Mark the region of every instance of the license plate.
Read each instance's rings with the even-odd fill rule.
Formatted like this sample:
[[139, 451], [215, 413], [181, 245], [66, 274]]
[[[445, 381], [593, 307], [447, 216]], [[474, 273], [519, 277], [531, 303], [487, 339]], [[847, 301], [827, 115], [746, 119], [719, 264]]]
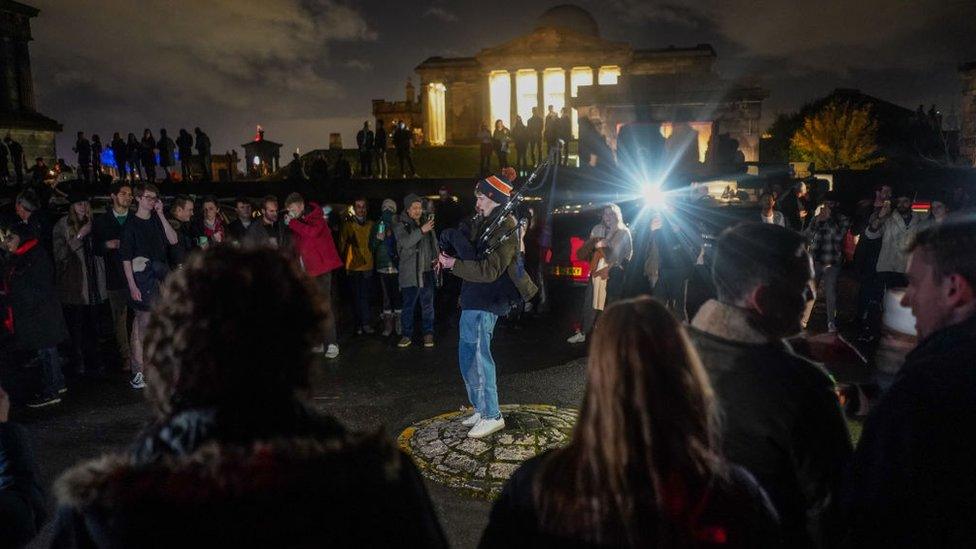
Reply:
[[576, 267], [552, 267], [552, 274], [556, 276], [581, 277], [582, 273], [582, 267], [574, 266]]

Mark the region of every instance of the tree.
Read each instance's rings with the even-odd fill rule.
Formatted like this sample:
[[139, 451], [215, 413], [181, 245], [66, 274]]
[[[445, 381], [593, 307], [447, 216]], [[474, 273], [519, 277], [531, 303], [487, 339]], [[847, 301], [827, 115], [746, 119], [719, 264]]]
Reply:
[[871, 111], [871, 105], [855, 106], [848, 102], [832, 102], [804, 118], [802, 127], [795, 133], [791, 141], [791, 157], [795, 155], [801, 160], [813, 162], [817, 169], [831, 170], [845, 168], [859, 170], [864, 170], [885, 162], [885, 158], [879, 154], [877, 139], [877, 123]]

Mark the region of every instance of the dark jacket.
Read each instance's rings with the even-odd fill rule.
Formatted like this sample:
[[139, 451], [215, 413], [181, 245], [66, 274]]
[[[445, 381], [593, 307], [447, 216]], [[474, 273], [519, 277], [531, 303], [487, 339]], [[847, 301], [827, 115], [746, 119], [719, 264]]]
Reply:
[[227, 225], [227, 235], [234, 241], [239, 242], [243, 240], [249, 227], [258, 221], [253, 218], [246, 228], [239, 217]]
[[0, 543], [3, 547], [20, 547], [30, 541], [40, 530], [46, 517], [44, 491], [40, 481], [40, 476], [29, 441], [26, 429], [17, 424], [8, 422], [0, 424], [0, 532], [2, 536]]
[[177, 268], [184, 264], [192, 251], [198, 248], [198, 240], [191, 222], [183, 223], [174, 219], [169, 221], [177, 235], [177, 244], [166, 247], [169, 261], [171, 268]]
[[196, 133], [196, 138], [195, 147], [198, 153], [205, 156], [211, 154], [211, 142], [209, 136], [205, 133], [201, 131], [201, 132]]
[[281, 220], [269, 225], [258, 219], [253, 222], [248, 228], [244, 240], [245, 246], [271, 246], [280, 249], [287, 249], [290, 242], [290, 232]]
[[79, 138], [76, 142], [75, 147], [72, 149], [77, 153], [77, 157], [79, 165], [91, 165], [92, 153], [91, 144], [89, 140], [85, 138]]
[[962, 323], [942, 329], [923, 340], [908, 355], [894, 383], [868, 418], [853, 461], [844, 499], [845, 514], [851, 522], [853, 546], [862, 547], [971, 547], [976, 537], [976, 513], [973, 499], [976, 494], [976, 364], [976, 318], [975, 314]]
[[376, 150], [385, 152], [388, 146], [389, 138], [387, 131], [384, 127], [380, 126], [375, 130], [373, 145]]
[[141, 161], [144, 166], [155, 166], [156, 162], [155, 151], [157, 146], [156, 139], [150, 136], [141, 138]]
[[[686, 547], [772, 548], [781, 546], [777, 515], [766, 494], [750, 474], [742, 468], [732, 466], [725, 477], [716, 477], [707, 494], [701, 498], [698, 519], [692, 526], [693, 533], [700, 538]], [[482, 549], [522, 547], [611, 547], [614, 545], [599, 545], [576, 539], [570, 539], [541, 531], [532, 487], [548, 453], [527, 460], [509, 479], [492, 509], [489, 521], [479, 545]]]
[[358, 132], [356, 137], [358, 150], [362, 152], [368, 151], [374, 148], [374, 133], [370, 130], [363, 129]]
[[174, 141], [168, 137], [161, 137], [158, 142], [157, 145], [159, 153], [159, 165], [163, 167], [169, 167], [175, 165], [175, 151], [176, 145]]
[[181, 161], [185, 161], [192, 155], [193, 141], [193, 137], [187, 132], [181, 132], [176, 139], [175, 142], [179, 155]]
[[[483, 246], [467, 242], [466, 250], [464, 238], [456, 238], [463, 233], [456, 230], [445, 231], [460, 259], [455, 262], [452, 273], [463, 280], [460, 299], [461, 310], [477, 310], [489, 312], [499, 316], [504, 316], [521, 300], [526, 302], [532, 299], [537, 292], [537, 288], [527, 274], [519, 256], [518, 239], [514, 236], [500, 242], [500, 238], [514, 228], [516, 221], [510, 215], [503, 223], [502, 229]], [[485, 255], [486, 247], [496, 246], [490, 254]], [[479, 226], [472, 229], [472, 234], [479, 235]]]
[[125, 277], [121, 259], [118, 248], [114, 249], [109, 249], [105, 247], [106, 242], [112, 240], [121, 240], [124, 222], [120, 224], [115, 217], [114, 212], [110, 210], [95, 217], [93, 221], [92, 231], [95, 253], [104, 258], [106, 286], [107, 290], [128, 290], [128, 285]]
[[411, 147], [412, 131], [408, 128], [404, 127], [404, 128], [397, 127], [393, 133], [393, 143], [398, 152], [408, 151]]
[[821, 366], [797, 355], [783, 340], [770, 340], [751, 327], [743, 311], [713, 300], [706, 303], [694, 318], [690, 332], [715, 391], [721, 416], [721, 438], [725, 455], [732, 462], [744, 467], [757, 478], [777, 508], [788, 547], [832, 546], [840, 534], [837, 507], [841, 477], [852, 451], [847, 426], [841, 411], [832, 378]]
[[110, 145], [115, 163], [119, 171], [120, 177], [124, 174], [124, 165], [128, 160], [128, 153], [126, 143], [123, 139], [119, 138], [117, 139], [113, 138]]
[[[18, 343], [27, 349], [38, 350], [56, 346], [67, 338], [66, 327], [54, 283], [54, 269], [52, 259], [35, 238], [21, 244], [17, 251], [8, 258], [5, 265], [2, 289], [7, 295], [5, 301], [9, 304], [13, 333]], [[0, 316], [7, 318], [6, 314]]]
[[52, 547], [313, 547], [326, 543], [334, 547], [446, 547], [446, 542], [421, 478], [409, 458], [383, 437], [349, 434], [334, 420], [297, 408], [258, 412], [248, 418], [222, 418], [210, 409], [188, 409], [149, 430], [128, 454], [110, 455], [77, 465], [60, 477], [55, 486], [60, 512]]

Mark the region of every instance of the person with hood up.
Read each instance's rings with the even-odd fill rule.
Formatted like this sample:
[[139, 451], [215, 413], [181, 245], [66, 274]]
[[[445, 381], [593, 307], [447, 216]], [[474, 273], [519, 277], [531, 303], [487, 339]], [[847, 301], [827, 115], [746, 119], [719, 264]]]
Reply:
[[404, 199], [404, 211], [394, 229], [399, 260], [398, 265], [400, 289], [403, 300], [403, 309], [401, 318], [402, 336], [397, 347], [404, 348], [411, 346], [414, 328], [415, 308], [419, 302], [421, 307], [423, 342], [424, 347], [429, 348], [434, 347], [434, 295], [436, 280], [434, 271], [438, 252], [434, 216], [424, 212], [423, 201], [417, 194], [409, 194]]
[[383, 200], [381, 208], [381, 219], [375, 226], [369, 243], [373, 254], [375, 269], [379, 277], [383, 300], [382, 316], [384, 337], [390, 336], [395, 330], [398, 334], [402, 334], [401, 320], [401, 295], [399, 285], [398, 264], [399, 266], [394, 228], [397, 223], [397, 206], [394, 200], [388, 198]]

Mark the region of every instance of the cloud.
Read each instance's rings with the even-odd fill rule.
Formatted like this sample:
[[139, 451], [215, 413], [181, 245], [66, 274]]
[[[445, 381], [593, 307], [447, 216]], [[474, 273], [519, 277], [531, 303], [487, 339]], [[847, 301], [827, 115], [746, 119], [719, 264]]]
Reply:
[[423, 17], [432, 17], [448, 23], [457, 22], [459, 17], [455, 14], [443, 8], [438, 7], [429, 7], [424, 13]]
[[344, 67], [353, 69], [365, 72], [372, 70], [373, 64], [367, 61], [362, 60], [358, 59], [351, 59], [342, 64]]
[[935, 63], [956, 63], [955, 54], [976, 54], [971, 40], [965, 38], [972, 33], [972, 21], [976, 16], [976, 3], [937, 1], [892, 2], [888, 0], [862, 0], [855, 2], [832, 0], [817, 2], [755, 2], [751, 0], [690, 0], [680, 6], [667, 2], [649, 2], [645, 0], [611, 0], [611, 7], [632, 24], [680, 24], [692, 29], [708, 28], [740, 50], [741, 55], [770, 59], [781, 59], [788, 63], [791, 71], [818, 70], [838, 73], [882, 67], [921, 70]]
[[325, 103], [344, 97], [344, 89], [330, 75], [330, 44], [373, 41], [378, 37], [358, 11], [338, 0], [229, 0], [173, 3], [165, 0], [103, 0], [95, 7], [84, 2], [34, 1], [42, 13], [33, 23], [32, 56], [43, 110], [68, 124], [124, 118], [120, 113], [128, 113], [130, 119], [160, 120], [202, 118], [201, 123], [217, 124], [246, 116], [286, 118], [319, 115]]

